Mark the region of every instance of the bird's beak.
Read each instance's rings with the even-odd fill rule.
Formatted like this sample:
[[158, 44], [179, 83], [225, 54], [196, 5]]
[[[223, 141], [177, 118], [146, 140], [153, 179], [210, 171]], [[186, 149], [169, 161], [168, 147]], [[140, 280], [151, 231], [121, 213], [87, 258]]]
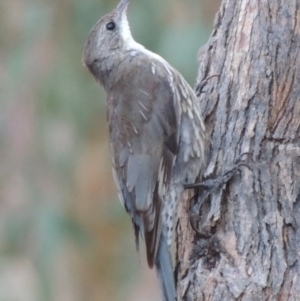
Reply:
[[116, 9], [120, 14], [121, 15], [123, 15], [124, 12], [126, 12], [126, 10], [130, 1], [131, 0], [121, 0], [118, 5]]

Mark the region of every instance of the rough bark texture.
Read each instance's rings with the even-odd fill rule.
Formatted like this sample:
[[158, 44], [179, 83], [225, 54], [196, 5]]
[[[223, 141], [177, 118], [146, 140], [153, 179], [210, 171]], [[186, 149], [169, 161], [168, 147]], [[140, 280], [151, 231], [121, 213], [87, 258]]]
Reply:
[[[177, 229], [177, 260], [176, 271], [179, 300], [195, 301], [206, 300], [300, 300], [300, 143], [300, 0], [224, 0], [215, 21], [214, 31], [207, 45], [200, 50], [199, 57], [200, 64], [197, 84], [198, 94], [210, 139], [207, 166], [203, 174], [208, 177], [215, 177], [231, 169], [241, 154], [249, 152], [248, 159], [251, 169], [244, 167], [221, 189], [215, 191], [204, 205], [197, 211], [198, 219], [196, 223], [199, 233], [195, 232], [191, 227], [189, 201], [182, 202], [179, 212], [180, 218]], [[207, 80], [201, 94], [200, 87], [211, 75], [218, 75]]]

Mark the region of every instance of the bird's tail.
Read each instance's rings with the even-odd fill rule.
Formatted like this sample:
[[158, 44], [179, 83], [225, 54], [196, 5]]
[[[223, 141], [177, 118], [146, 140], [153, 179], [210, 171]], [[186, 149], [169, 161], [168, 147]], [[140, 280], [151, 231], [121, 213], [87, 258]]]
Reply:
[[162, 231], [158, 248], [155, 265], [156, 266], [156, 270], [163, 296], [163, 301], [177, 301], [176, 292], [174, 278], [172, 263], [171, 256], [168, 244], [167, 245], [167, 240], [165, 236]]

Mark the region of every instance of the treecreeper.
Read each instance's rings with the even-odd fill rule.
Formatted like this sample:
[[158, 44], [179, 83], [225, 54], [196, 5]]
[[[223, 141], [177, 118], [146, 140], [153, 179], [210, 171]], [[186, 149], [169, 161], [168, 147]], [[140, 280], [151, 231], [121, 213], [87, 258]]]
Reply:
[[201, 110], [194, 91], [184, 79], [185, 78], [160, 56], [146, 49], [134, 40], [131, 34], [127, 18], [127, 8], [130, 0], [121, 0], [117, 7], [110, 13], [101, 18], [92, 29], [89, 35], [84, 48], [83, 61], [96, 80], [104, 87], [107, 95], [107, 116], [109, 128], [110, 150], [114, 178], [119, 194], [120, 200], [131, 218], [135, 234], [137, 249], [139, 242], [139, 235], [143, 238], [146, 244], [147, 260], [150, 268], [155, 266], [164, 301], [175, 301], [177, 298], [170, 249], [172, 239], [173, 227], [177, 219], [177, 212], [178, 202], [182, 199], [184, 191], [184, 185], [194, 183], [201, 169], [204, 159], [205, 128], [201, 115]]

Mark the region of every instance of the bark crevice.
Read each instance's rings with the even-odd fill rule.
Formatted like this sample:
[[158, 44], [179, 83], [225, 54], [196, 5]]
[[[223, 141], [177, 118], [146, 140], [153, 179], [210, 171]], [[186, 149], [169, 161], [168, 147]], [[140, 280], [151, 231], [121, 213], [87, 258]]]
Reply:
[[224, 0], [215, 20], [213, 33], [209, 41], [199, 52], [199, 68], [196, 89], [206, 123], [209, 140], [207, 146], [208, 151], [207, 165], [203, 172], [206, 177], [216, 177], [231, 169], [241, 154], [251, 152], [249, 163], [252, 169], [244, 168], [218, 190], [214, 191], [199, 214], [197, 226], [209, 236], [203, 238], [193, 230], [190, 224], [189, 198], [179, 205], [179, 225], [177, 229], [177, 270], [179, 300], [193, 301], [220, 300], [296, 300], [300, 293], [300, 268], [298, 259], [300, 246], [300, 123], [300, 65], [299, 54], [300, 38], [299, 13], [300, 3], [296, 0], [287, 1]]

